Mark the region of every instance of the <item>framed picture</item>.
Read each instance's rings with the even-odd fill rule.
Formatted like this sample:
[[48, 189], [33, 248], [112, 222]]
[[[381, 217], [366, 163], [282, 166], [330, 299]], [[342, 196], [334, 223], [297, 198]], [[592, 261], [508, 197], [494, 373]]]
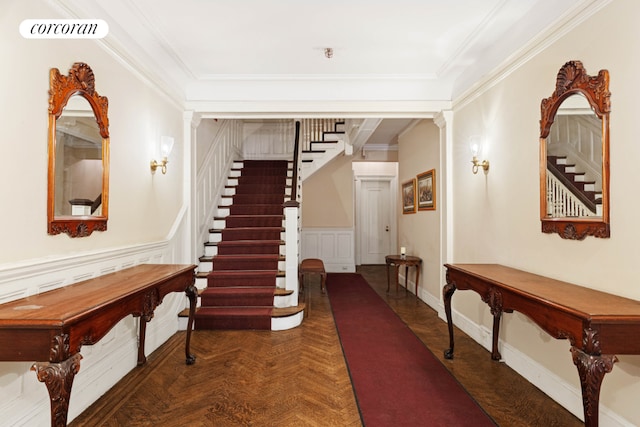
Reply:
[[417, 196], [418, 210], [436, 210], [436, 176], [435, 169], [432, 169], [417, 176]]
[[402, 184], [402, 204], [403, 214], [416, 213], [416, 179], [414, 178], [408, 181], [407, 181]]

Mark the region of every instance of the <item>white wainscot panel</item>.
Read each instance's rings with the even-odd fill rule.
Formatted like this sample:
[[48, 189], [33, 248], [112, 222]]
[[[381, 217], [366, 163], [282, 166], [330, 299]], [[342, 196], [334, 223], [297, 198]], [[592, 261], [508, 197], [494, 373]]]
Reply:
[[354, 241], [354, 232], [353, 228], [308, 228], [301, 231], [301, 259], [314, 258], [322, 259], [327, 272], [355, 272]]

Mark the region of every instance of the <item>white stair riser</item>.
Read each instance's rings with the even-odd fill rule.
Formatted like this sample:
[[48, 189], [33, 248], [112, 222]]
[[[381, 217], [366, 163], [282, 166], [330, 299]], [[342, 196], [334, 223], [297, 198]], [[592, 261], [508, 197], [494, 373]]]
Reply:
[[345, 137], [341, 134], [335, 133], [325, 133], [323, 139], [325, 141], [337, 141], [342, 139]]

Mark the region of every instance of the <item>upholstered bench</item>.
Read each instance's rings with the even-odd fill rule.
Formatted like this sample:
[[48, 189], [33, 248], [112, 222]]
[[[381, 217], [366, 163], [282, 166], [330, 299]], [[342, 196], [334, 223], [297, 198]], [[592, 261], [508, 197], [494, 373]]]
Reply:
[[321, 278], [321, 289], [322, 293], [325, 293], [326, 273], [322, 259], [309, 258], [302, 261], [299, 268], [300, 284], [301, 288], [304, 289], [304, 278], [305, 274], [319, 274]]
[[306, 274], [319, 274], [321, 281], [321, 291], [324, 295], [326, 291], [325, 284], [326, 286], [326, 273], [322, 259], [309, 258], [302, 261], [299, 267], [299, 278], [300, 292], [303, 296], [307, 307], [306, 316], [310, 310], [310, 299], [306, 296], [304, 280]]

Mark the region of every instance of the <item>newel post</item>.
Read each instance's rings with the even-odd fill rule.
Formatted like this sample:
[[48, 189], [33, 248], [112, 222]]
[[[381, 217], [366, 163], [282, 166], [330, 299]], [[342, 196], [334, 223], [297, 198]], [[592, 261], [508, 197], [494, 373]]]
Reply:
[[291, 297], [291, 305], [297, 305], [299, 286], [298, 270], [299, 262], [299, 226], [299, 212], [300, 202], [292, 200], [284, 203], [285, 220], [285, 242], [286, 251], [285, 255], [286, 261], [286, 270], [285, 275], [286, 289], [294, 291]]

